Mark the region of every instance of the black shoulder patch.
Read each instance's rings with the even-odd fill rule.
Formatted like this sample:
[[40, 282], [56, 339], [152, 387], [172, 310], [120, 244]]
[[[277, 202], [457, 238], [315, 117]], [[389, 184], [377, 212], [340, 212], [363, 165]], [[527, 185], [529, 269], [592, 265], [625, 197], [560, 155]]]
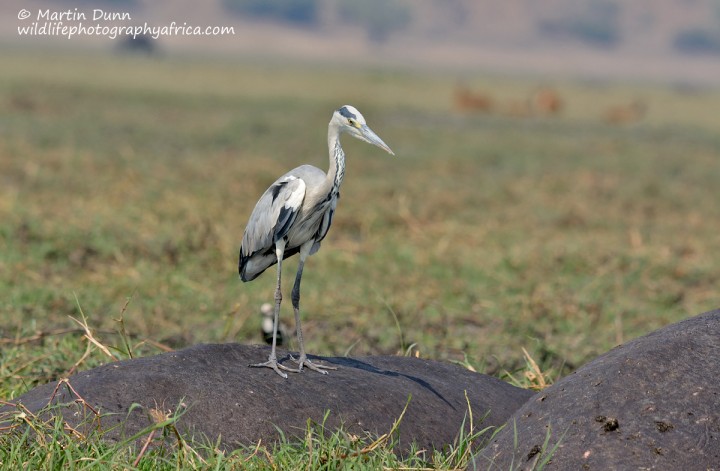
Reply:
[[271, 191], [272, 189], [272, 201], [274, 202], [277, 198], [281, 190], [287, 183], [286, 181], [283, 181], [272, 186]]
[[280, 210], [279, 216], [274, 229], [273, 239], [273, 243], [277, 243], [277, 241], [285, 237], [289, 231], [295, 221], [297, 211], [291, 208], [288, 208], [283, 206]]
[[345, 105], [338, 110], [341, 115], [347, 118], [352, 119], [356, 119], [356, 115], [349, 111]]

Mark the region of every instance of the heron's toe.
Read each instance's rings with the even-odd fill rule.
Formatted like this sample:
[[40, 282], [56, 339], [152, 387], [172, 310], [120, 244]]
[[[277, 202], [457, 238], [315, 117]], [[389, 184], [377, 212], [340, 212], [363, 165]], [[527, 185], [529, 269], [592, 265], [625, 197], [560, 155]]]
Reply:
[[322, 374], [328, 374], [328, 370], [336, 370], [337, 367], [325, 365], [314, 363], [308, 359], [305, 355], [301, 355], [300, 357], [296, 359], [291, 354], [290, 359], [298, 364], [298, 370], [302, 371], [303, 367], [305, 367]]
[[301, 367], [297, 369], [289, 368], [277, 362], [277, 359], [271, 358], [267, 361], [262, 363], [252, 364], [248, 366], [253, 367], [265, 367], [272, 368], [277, 374], [286, 379], [288, 378], [287, 374], [282, 372], [281, 369], [287, 371], [299, 373], [302, 369]]

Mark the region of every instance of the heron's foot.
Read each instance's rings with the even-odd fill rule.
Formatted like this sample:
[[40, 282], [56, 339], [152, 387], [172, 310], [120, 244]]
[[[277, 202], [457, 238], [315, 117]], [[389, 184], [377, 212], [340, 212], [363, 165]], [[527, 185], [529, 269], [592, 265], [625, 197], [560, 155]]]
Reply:
[[303, 367], [296, 369], [289, 368], [277, 362], [277, 358], [271, 357], [266, 362], [255, 364], [250, 364], [249, 367], [265, 367], [272, 368], [277, 374], [286, 379], [288, 378], [287, 374], [281, 371], [281, 369], [286, 371], [295, 372], [299, 373]]
[[302, 371], [303, 367], [306, 367], [312, 370], [322, 374], [328, 374], [328, 370], [336, 370], [337, 367], [318, 364], [314, 363], [308, 359], [305, 354], [301, 354], [297, 359], [290, 354], [290, 359], [294, 362], [298, 364], [298, 371]]

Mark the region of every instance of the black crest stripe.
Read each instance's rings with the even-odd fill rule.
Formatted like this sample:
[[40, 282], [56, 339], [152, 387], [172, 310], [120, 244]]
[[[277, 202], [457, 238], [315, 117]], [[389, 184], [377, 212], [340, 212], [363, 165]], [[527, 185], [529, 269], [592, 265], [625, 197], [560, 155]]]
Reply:
[[348, 108], [344, 106], [339, 109], [339, 113], [343, 116], [350, 119], [356, 119], [356, 115], [351, 112], [347, 109]]

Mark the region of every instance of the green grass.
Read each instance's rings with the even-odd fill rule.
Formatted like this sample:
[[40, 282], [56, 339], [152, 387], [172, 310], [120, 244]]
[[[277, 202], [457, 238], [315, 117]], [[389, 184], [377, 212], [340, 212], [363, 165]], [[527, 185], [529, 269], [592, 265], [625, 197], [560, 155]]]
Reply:
[[[452, 90], [457, 78], [450, 73], [320, 66], [57, 54], [5, 51], [0, 86], [0, 398], [9, 399], [36, 385], [109, 360], [96, 348], [85, 358], [87, 342], [70, 316], [79, 318], [81, 309], [100, 340], [128, 352], [117, 332], [121, 316], [135, 356], [202, 342], [259, 342], [259, 306], [272, 298], [274, 277], [266, 275], [247, 285], [237, 280], [236, 257], [245, 223], [259, 195], [277, 176], [302, 163], [327, 166], [326, 129], [332, 110], [347, 102], [358, 107], [376, 132], [395, 150], [396, 159], [358, 141], [343, 140], [349, 165], [333, 227], [320, 252], [307, 262], [303, 285], [303, 315], [308, 351], [322, 355], [411, 354], [459, 362], [525, 384], [536, 384], [523, 347], [551, 381], [619, 343], [717, 306], [720, 258], [717, 187], [720, 176], [720, 90], [688, 90], [651, 84], [603, 84], [562, 81], [553, 84], [567, 104], [560, 117], [516, 119], [498, 115], [461, 115], [452, 110]], [[522, 100], [539, 83], [528, 79], [476, 75], [468, 83], [502, 100]], [[606, 107], [640, 97], [649, 105], [647, 119], [631, 126], [613, 127], [599, 119]], [[70, 456], [107, 456], [105, 445], [94, 442], [63, 447]], [[252, 449], [217, 459], [245, 461]], [[286, 263], [285, 288], [289, 288], [295, 263]], [[136, 455], [118, 453], [120, 466], [130, 465]], [[174, 467], [176, 456], [152, 458]], [[290, 309], [283, 310], [282, 318], [291, 323]], [[309, 459], [307, 448], [298, 449], [299, 456]]]
[[4, 469], [249, 469], [267, 470], [311, 469], [316, 470], [361, 469], [373, 470], [382, 469], [465, 469], [471, 459], [473, 442], [492, 437], [492, 428], [475, 429], [471, 410], [467, 419], [469, 427], [463, 422], [455, 442], [442, 451], [421, 450], [414, 446], [404, 450], [402, 455], [393, 452], [399, 445], [397, 432], [405, 410], [388, 432], [376, 437], [355, 435], [341, 429], [327, 429], [324, 420], [320, 423], [307, 422], [303, 440], [299, 442], [292, 442], [284, 438], [277, 444], [266, 445], [261, 442], [229, 451], [221, 449], [216, 443], [201, 439], [189, 441], [176, 432], [175, 424], [182, 414], [158, 415], [156, 424], [119, 443], [102, 441], [103, 433], [93, 426], [93, 419], [72, 429], [59, 418], [47, 419], [24, 410], [18, 410], [17, 421], [27, 426], [13, 434], [0, 436], [0, 465]]

